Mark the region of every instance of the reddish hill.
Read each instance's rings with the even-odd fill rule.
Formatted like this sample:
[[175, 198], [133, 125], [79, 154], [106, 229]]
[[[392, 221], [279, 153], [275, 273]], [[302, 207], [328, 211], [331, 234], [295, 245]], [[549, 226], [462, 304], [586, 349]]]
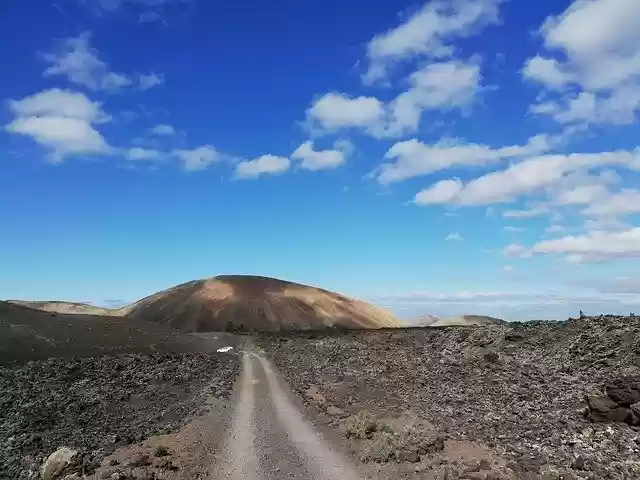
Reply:
[[145, 298], [121, 311], [130, 318], [165, 324], [182, 331], [220, 331], [229, 330], [252, 331], [304, 330], [316, 330], [334, 327], [340, 328], [361, 329], [403, 326], [402, 322], [389, 312], [366, 303], [318, 288], [266, 277], [233, 275], [224, 275], [213, 278], [189, 282], [163, 291]]

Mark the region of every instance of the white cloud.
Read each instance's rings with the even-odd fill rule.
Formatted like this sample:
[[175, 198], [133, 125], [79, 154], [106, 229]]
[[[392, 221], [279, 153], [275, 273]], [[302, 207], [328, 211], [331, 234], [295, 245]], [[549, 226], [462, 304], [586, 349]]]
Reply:
[[[302, 144], [292, 153], [291, 158], [295, 160], [300, 160], [302, 169], [314, 171], [337, 168], [345, 163], [346, 156], [345, 151], [338, 149], [317, 151], [313, 149], [313, 142], [307, 141]], [[338, 146], [350, 153], [353, 148], [350, 143], [340, 143]]]
[[610, 217], [612, 216], [625, 215], [640, 213], [640, 190], [630, 189], [624, 189], [619, 192], [607, 195], [606, 190], [600, 194], [597, 198], [592, 199], [592, 202], [583, 202], [592, 204], [582, 212], [586, 215]]
[[221, 154], [211, 145], [206, 145], [193, 149], [181, 149], [173, 150], [172, 154], [183, 161], [185, 169], [193, 171], [196, 170], [202, 170], [206, 168], [211, 164], [221, 159]]
[[587, 218], [584, 222], [583, 227], [587, 232], [596, 231], [616, 231], [627, 230], [632, 227], [628, 224], [621, 221], [614, 217], [602, 217], [591, 218]]
[[435, 110], [449, 110], [466, 107], [472, 104], [480, 90], [480, 67], [477, 61], [464, 62], [460, 61], [451, 61], [442, 63], [429, 64], [409, 77], [411, 88], [397, 97], [388, 106], [388, 125], [383, 127], [384, 136], [397, 136], [407, 133], [415, 132], [418, 128], [423, 111]]
[[414, 202], [419, 205], [440, 204], [448, 203], [455, 199], [463, 186], [462, 182], [458, 179], [452, 179], [448, 180], [443, 180], [438, 182], [428, 189], [420, 192], [415, 196]]
[[524, 231], [524, 229], [520, 227], [510, 226], [504, 226], [503, 229], [504, 231], [512, 233], [520, 233]]
[[[463, 185], [454, 197], [440, 199], [436, 198], [429, 202], [422, 201], [421, 204], [436, 203], [466, 205], [483, 205], [513, 201], [520, 196], [539, 192], [565, 179], [567, 174], [579, 171], [586, 172], [599, 167], [615, 165], [635, 169], [640, 169], [640, 149], [632, 152], [620, 151], [587, 154], [549, 155], [534, 157], [513, 165], [504, 170], [489, 173]], [[439, 183], [434, 185], [418, 194], [421, 198], [430, 198], [430, 194], [434, 188], [438, 187]]]
[[591, 185], [580, 185], [560, 193], [555, 200], [556, 203], [560, 205], [588, 205], [608, 195], [608, 190], [604, 185], [598, 184], [593, 184]]
[[29, 117], [33, 116], [44, 117], [50, 116], [72, 118], [92, 123], [101, 123], [109, 121], [112, 118], [104, 113], [100, 103], [91, 101], [84, 93], [54, 88], [53, 89], [45, 90], [19, 100], [10, 100], [8, 104], [13, 113], [20, 117]]
[[571, 76], [568, 72], [564, 71], [562, 66], [557, 60], [543, 57], [538, 55], [527, 60], [523, 69], [523, 75], [529, 79], [544, 83], [548, 87], [552, 89], [563, 89], [571, 80]]
[[461, 235], [459, 233], [455, 232], [450, 232], [445, 239], [447, 241], [462, 241], [463, 239]]
[[129, 76], [110, 71], [106, 63], [98, 58], [98, 51], [89, 45], [90, 33], [84, 33], [76, 38], [69, 38], [61, 42], [54, 51], [43, 55], [44, 60], [51, 64], [44, 72], [45, 76], [63, 75], [72, 83], [94, 90], [116, 91], [133, 84]]
[[455, 60], [440, 63], [430, 64], [415, 72], [409, 78], [410, 88], [386, 104], [375, 97], [360, 96], [353, 98], [341, 93], [328, 93], [316, 100], [306, 113], [308, 128], [313, 131], [332, 132], [342, 129], [359, 129], [375, 137], [395, 137], [414, 132], [418, 129], [423, 112], [436, 110], [441, 111], [466, 108], [472, 104], [480, 90], [480, 67], [476, 58], [466, 62]]
[[584, 261], [601, 261], [615, 259], [640, 257], [640, 228], [630, 228], [632, 229], [616, 232], [594, 231], [581, 236], [568, 236], [558, 239], [543, 241], [534, 245], [531, 250], [536, 253], [547, 254], [563, 254], [567, 260], [575, 262]]
[[509, 272], [514, 271], [514, 267], [510, 265], [504, 265], [501, 270], [504, 272]]
[[133, 161], [157, 160], [163, 157], [161, 152], [157, 150], [153, 149], [147, 149], [139, 147], [132, 147], [127, 150], [125, 154], [126, 158]]
[[143, 91], [160, 85], [164, 83], [165, 81], [164, 75], [160, 74], [152, 73], [147, 74], [138, 74], [138, 88]]
[[417, 57], [425, 57], [435, 59], [453, 56], [454, 48], [449, 42], [456, 38], [467, 37], [478, 32], [481, 28], [498, 21], [498, 6], [501, 0], [481, 0], [451, 1], [434, 0], [427, 3], [400, 25], [382, 34], [377, 35], [367, 44], [367, 54], [369, 61], [369, 67], [363, 78], [364, 83], [372, 83], [385, 79], [391, 66], [398, 62]]
[[384, 106], [382, 102], [375, 98], [362, 96], [354, 98], [338, 93], [329, 93], [316, 100], [314, 103], [307, 111], [307, 118], [312, 124], [316, 124], [323, 129], [332, 131], [344, 128], [351, 128], [355, 127], [367, 129], [372, 129], [384, 118]]
[[530, 250], [525, 245], [513, 243], [515, 244], [510, 244], [505, 247], [502, 252], [506, 257], [511, 258], [528, 258], [532, 256]]
[[105, 122], [111, 119], [102, 111], [100, 103], [90, 101], [84, 94], [61, 89], [49, 89], [19, 100], [13, 100], [8, 103], [16, 118], [6, 126], [6, 130], [11, 133], [29, 136], [36, 142], [50, 151], [50, 161], [59, 162], [68, 156], [106, 154], [111, 153], [112, 149], [100, 133], [94, 128], [93, 124]]
[[548, 137], [544, 135], [539, 135], [529, 139], [525, 145], [517, 145], [498, 148], [493, 148], [486, 145], [462, 143], [450, 140], [444, 140], [432, 145], [426, 144], [414, 138], [394, 144], [385, 155], [385, 159], [395, 160], [394, 162], [382, 164], [378, 170], [378, 181], [383, 184], [388, 184], [446, 169], [465, 166], [470, 167], [487, 165], [509, 158], [540, 154], [550, 149], [550, 142]]
[[61, 161], [65, 156], [73, 155], [109, 153], [109, 146], [100, 133], [93, 128], [88, 122], [72, 118], [62, 117], [24, 117], [16, 119], [6, 127], [9, 132], [30, 136], [38, 143], [52, 150], [51, 160], [55, 163]]
[[551, 115], [555, 120], [562, 123], [579, 122], [625, 124], [634, 122], [640, 105], [640, 53], [637, 46], [640, 42], [640, 9], [636, 0], [576, 0], [561, 15], [548, 17], [540, 30], [549, 56], [558, 53], [560, 60], [544, 55], [538, 55], [528, 60], [523, 69], [523, 75], [527, 78], [540, 83], [551, 91], [561, 91], [557, 102], [547, 102], [533, 107], [533, 112]]
[[289, 158], [266, 154], [252, 160], [240, 162], [236, 167], [235, 174], [235, 178], [248, 179], [254, 179], [264, 174], [279, 174], [288, 170], [290, 166], [290, 162]]
[[156, 135], [163, 136], [170, 136], [175, 134], [176, 132], [173, 126], [166, 124], [158, 124], [151, 128], [150, 132]]

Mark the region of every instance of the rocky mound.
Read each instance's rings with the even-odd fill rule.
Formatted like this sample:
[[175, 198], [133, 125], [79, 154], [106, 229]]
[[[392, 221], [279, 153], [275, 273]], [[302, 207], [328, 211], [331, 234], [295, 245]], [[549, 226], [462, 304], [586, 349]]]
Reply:
[[168, 325], [181, 331], [269, 331], [292, 330], [320, 330], [330, 328], [359, 329], [370, 329], [402, 326], [402, 322], [389, 312], [360, 301], [318, 288], [266, 277], [226, 275], [186, 283], [147, 297], [129, 307], [125, 307], [128, 318]]
[[[303, 332], [261, 336], [260, 344], [302, 399], [309, 401], [308, 392], [313, 391], [313, 398], [323, 398], [323, 409], [358, 415], [363, 409], [383, 419], [412, 413], [431, 426], [447, 443], [472, 441], [486, 446], [506, 461], [502, 474], [491, 478], [546, 479], [640, 479], [640, 317], [601, 316], [561, 322], [502, 323], [480, 327], [420, 328], [352, 332], [340, 335], [327, 332]], [[417, 452], [423, 458], [418, 468], [456, 470], [438, 478], [490, 478], [480, 472], [469, 473], [461, 464], [435, 465], [436, 458]], [[360, 441], [363, 454], [384, 452], [388, 432], [382, 431]], [[397, 469], [389, 464], [390, 479], [424, 477], [396, 475]], [[391, 454], [384, 461], [401, 461]]]

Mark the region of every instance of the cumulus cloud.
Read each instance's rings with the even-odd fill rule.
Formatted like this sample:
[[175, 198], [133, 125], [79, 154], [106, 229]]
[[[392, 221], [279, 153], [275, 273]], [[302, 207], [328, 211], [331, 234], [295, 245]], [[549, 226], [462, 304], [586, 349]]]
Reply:
[[216, 162], [222, 158], [221, 154], [211, 145], [205, 145], [192, 149], [177, 149], [172, 151], [171, 153], [182, 161], [185, 169], [191, 171], [202, 170], [206, 168], [211, 164]]
[[9, 101], [9, 106], [16, 118], [5, 127], [8, 132], [31, 137], [35, 142], [44, 147], [50, 152], [49, 158], [53, 162], [58, 162], [69, 156], [107, 154], [113, 150], [94, 125], [109, 121], [110, 117], [103, 112], [100, 103], [91, 101], [82, 93], [58, 89], [49, 89], [21, 99]]
[[605, 190], [601, 192], [597, 192], [598, 195], [589, 199], [590, 201], [581, 202], [583, 204], [592, 204], [582, 212], [586, 215], [593, 216], [613, 217], [621, 215], [627, 215], [640, 213], [640, 190], [632, 189], [627, 189], [623, 189], [619, 192], [610, 194]]
[[506, 159], [539, 154], [549, 150], [551, 142], [546, 135], [539, 135], [529, 139], [525, 145], [517, 145], [498, 148], [493, 148], [486, 145], [460, 142], [453, 140], [444, 140], [431, 145], [422, 142], [415, 138], [394, 144], [385, 155], [385, 159], [394, 161], [382, 164], [377, 171], [377, 179], [382, 184], [388, 184], [439, 171], [459, 167], [478, 167], [488, 165]]
[[478, 32], [482, 28], [490, 24], [498, 22], [498, 7], [502, 0], [460, 0], [452, 1], [435, 0], [425, 3], [423, 7], [401, 24], [381, 34], [375, 35], [367, 45], [368, 68], [363, 77], [363, 82], [368, 84], [386, 79], [391, 68], [394, 64], [418, 57], [433, 59], [445, 58], [453, 55], [455, 50], [450, 42], [457, 38], [467, 37]]
[[458, 61], [430, 64], [412, 74], [409, 78], [411, 88], [394, 99], [387, 107], [389, 118], [386, 125], [380, 127], [384, 136], [396, 136], [414, 132], [418, 129], [423, 112], [433, 110], [445, 111], [464, 108], [472, 104], [481, 88], [480, 66], [478, 61], [473, 60], [468, 62]]
[[598, 184], [594, 184], [590, 185], [580, 185], [560, 193], [555, 200], [556, 203], [560, 205], [588, 205], [607, 196], [608, 194], [608, 189], [604, 185]]
[[422, 199], [419, 203], [423, 205], [432, 204], [484, 205], [496, 203], [510, 202], [521, 196], [539, 192], [565, 179], [567, 174], [578, 171], [588, 172], [590, 170], [605, 166], [617, 166], [634, 169], [640, 169], [640, 149], [631, 152], [625, 151], [604, 152], [587, 154], [551, 155], [536, 156], [512, 165], [506, 169], [489, 173], [460, 186], [459, 191], [453, 196], [449, 198], [440, 198], [431, 196], [433, 189], [440, 188], [441, 181], [417, 194], [415, 200]]
[[453, 60], [446, 62], [430, 64], [415, 72], [409, 78], [410, 88], [399, 95], [394, 99], [386, 103], [374, 97], [361, 96], [353, 97], [340, 93], [329, 93], [317, 99], [306, 112], [307, 124], [311, 130], [330, 133], [343, 129], [358, 129], [375, 137], [395, 137], [414, 132], [418, 129], [423, 112], [436, 110], [443, 111], [466, 108], [472, 104], [481, 88], [480, 66], [477, 60], [473, 59], [468, 61]]
[[352, 98], [346, 95], [338, 93], [328, 93], [315, 101], [311, 107], [307, 110], [307, 118], [312, 124], [316, 125], [320, 128], [330, 131], [346, 128], [352, 128], [356, 127], [370, 130], [374, 130], [379, 123], [383, 120], [385, 114], [383, 103], [376, 98], [362, 96]]
[[559, 123], [583, 122], [617, 124], [627, 124], [635, 121], [637, 111], [640, 106], [640, 53], [637, 46], [640, 42], [640, 30], [636, 27], [640, 22], [640, 10], [635, 0], [576, 0], [561, 15], [548, 17], [540, 29], [547, 52], [535, 56], [527, 61], [523, 69], [523, 77], [539, 83], [551, 92], [557, 92], [556, 100], [542, 103], [533, 107], [535, 113], [550, 115]]
[[595, 231], [579, 236], [572, 235], [557, 239], [543, 241], [535, 244], [530, 250], [535, 253], [548, 254], [563, 254], [568, 261], [576, 262], [587, 261], [601, 261], [615, 259], [640, 257], [640, 228], [636, 227], [626, 230], [613, 232], [605, 231]]
[[614, 217], [608, 217], [601, 216], [593, 218], [588, 218], [584, 221], [583, 226], [584, 230], [588, 232], [595, 231], [618, 231], [627, 230], [631, 228], [630, 224], [625, 223]]
[[419, 205], [444, 204], [452, 202], [463, 188], [463, 184], [461, 180], [457, 179], [452, 179], [448, 180], [442, 180], [433, 185], [429, 188], [418, 193], [415, 197], [414, 202]]
[[173, 126], [166, 124], [158, 124], [151, 128], [150, 131], [152, 134], [160, 136], [170, 136], [175, 134], [176, 132]]
[[236, 166], [235, 173], [235, 177], [239, 179], [255, 179], [265, 174], [269, 174], [274, 175], [282, 173], [288, 170], [291, 163], [289, 158], [266, 154], [255, 159], [241, 162]]
[[344, 164], [347, 157], [353, 149], [352, 143], [343, 141], [338, 143], [336, 149], [325, 150], [317, 151], [313, 149], [313, 142], [307, 141], [300, 145], [290, 157], [295, 160], [300, 160], [300, 164], [303, 169], [314, 171], [330, 169], [336, 168]]

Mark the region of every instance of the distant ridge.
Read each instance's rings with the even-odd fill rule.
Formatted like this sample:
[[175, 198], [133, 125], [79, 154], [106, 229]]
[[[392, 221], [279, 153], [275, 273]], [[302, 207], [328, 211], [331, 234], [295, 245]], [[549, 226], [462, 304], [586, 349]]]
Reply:
[[450, 326], [480, 325], [478, 326], [487, 325], [502, 324], [506, 321], [495, 317], [479, 315], [462, 315], [462, 316], [440, 319], [435, 322], [430, 324], [431, 327]]
[[8, 303], [48, 312], [56, 313], [94, 315], [113, 316], [120, 316], [122, 315], [119, 310], [100, 307], [85, 303], [61, 301], [34, 301], [12, 300], [7, 300]]

